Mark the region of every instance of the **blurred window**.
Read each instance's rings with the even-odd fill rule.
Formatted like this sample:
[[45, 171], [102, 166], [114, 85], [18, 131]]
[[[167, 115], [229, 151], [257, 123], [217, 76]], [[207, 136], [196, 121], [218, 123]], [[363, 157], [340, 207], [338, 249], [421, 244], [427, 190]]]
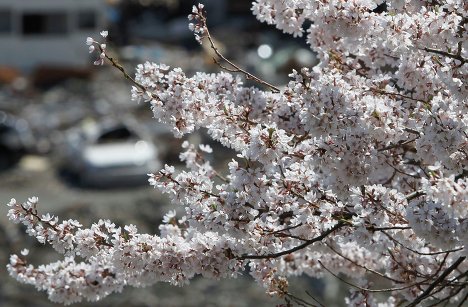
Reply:
[[61, 13], [25, 13], [22, 17], [22, 33], [25, 35], [61, 35], [67, 33], [67, 16], [65, 12]]
[[81, 30], [95, 30], [97, 26], [97, 17], [95, 11], [86, 10], [78, 12], [77, 22], [78, 24], [78, 29]]
[[12, 30], [12, 12], [9, 10], [0, 8], [0, 33], [10, 33]]

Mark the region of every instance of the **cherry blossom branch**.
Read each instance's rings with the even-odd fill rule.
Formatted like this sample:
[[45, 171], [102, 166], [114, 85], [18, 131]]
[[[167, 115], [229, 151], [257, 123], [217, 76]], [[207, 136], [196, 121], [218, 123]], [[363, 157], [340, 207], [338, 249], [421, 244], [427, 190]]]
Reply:
[[[143, 85], [139, 83], [127, 73], [123, 66], [114, 58], [108, 55], [108, 53], [105, 53], [105, 58], [109, 60], [110, 63], [122, 73], [125, 78], [126, 79], [130, 81], [141, 90], [146, 92], [147, 90]], [[104, 51], [102, 50], [101, 50], [102, 52]]]
[[381, 289], [373, 289], [365, 288], [349, 282], [335, 274], [322, 263], [321, 260], [318, 260], [318, 263], [328, 272], [336, 278], [343, 282], [344, 283], [352, 287], [359, 289], [359, 290], [371, 293], [377, 293], [388, 292], [399, 291], [411, 288], [421, 284], [421, 282], [419, 282], [409, 285], [402, 287], [391, 288]]
[[[206, 163], [207, 162], [205, 158], [200, 153], [198, 150], [195, 150], [196, 157], [195, 158], [195, 162], [199, 168], [201, 165]], [[229, 181], [226, 177], [222, 176], [219, 172], [214, 169], [211, 170], [216, 177], [222, 181], [226, 183], [230, 182]]]
[[219, 65], [219, 61], [215, 59], [213, 59], [221, 68], [231, 72], [237, 72], [241, 73], [245, 75], [247, 79], [249, 79], [253, 80], [270, 88], [273, 92], [277, 93], [281, 92], [279, 88], [263, 80], [256, 76], [241, 68], [240, 67], [229, 60], [223, 55], [219, 52], [219, 50], [214, 43], [214, 42], [207, 28], [207, 32], [206, 33], [212, 49], [213, 49], [217, 56], [218, 56], [224, 61], [234, 68], [235, 69], [229, 69], [222, 65]]
[[408, 269], [408, 266], [407, 266], [400, 262], [402, 261], [398, 261], [396, 256], [392, 252], [390, 249], [387, 249], [388, 254], [389, 254], [392, 259], [392, 261], [396, 263], [403, 271], [410, 274], [414, 276], [414, 277], [427, 278], [427, 276], [426, 275], [419, 272], [416, 268], [412, 269]]
[[[349, 282], [341, 278], [323, 265], [320, 260], [318, 261], [321, 265], [326, 270], [335, 277], [341, 281], [345, 283], [362, 291], [371, 292], [369, 293], [376, 292], [386, 292], [399, 291], [418, 286], [426, 284], [426, 282], [430, 280], [439, 273], [443, 266], [448, 256], [448, 252], [444, 257], [443, 261], [439, 267], [436, 272], [429, 277], [427, 277], [423, 280], [404, 287], [395, 288], [381, 289], [374, 289], [364, 288]], [[352, 263], [358, 266], [363, 268], [368, 271], [371, 270], [366, 267], [362, 266], [358, 264], [346, 257], [337, 252], [327, 244], [327, 246], [331, 249], [336, 253]], [[380, 276], [398, 283], [406, 283], [402, 281], [397, 281], [387, 276], [381, 274], [372, 270], [369, 271]]]
[[290, 301], [289, 300], [293, 301], [299, 306], [308, 307], [306, 306], [313, 307], [323, 306], [322, 307], [324, 306], [309, 294], [310, 297], [320, 305], [315, 305], [300, 298], [288, 292], [284, 292], [286, 293], [282, 293], [286, 296], [285, 299], [289, 306], [292, 306]]
[[453, 278], [451, 282], [453, 282], [453, 281], [467, 277], [468, 277], [468, 271], [466, 271], [457, 276]]
[[383, 209], [388, 215], [392, 216], [396, 219], [400, 221], [400, 223], [404, 224], [408, 224], [408, 222], [401, 214], [393, 212], [385, 206], [381, 202], [376, 200], [372, 194], [368, 193], [366, 195], [372, 203], [376, 204], [377, 205]]
[[285, 182], [286, 177], [284, 173], [283, 166], [282, 168], [281, 164], [278, 164], [278, 167], [280, 171], [280, 173], [283, 178], [282, 183], [283, 183], [283, 187], [289, 192], [300, 199], [301, 199], [307, 203], [312, 207], [316, 209], [320, 208], [319, 207], [318, 205], [311, 202], [305, 199], [303, 195], [300, 194], [293, 190], [291, 186], [290, 187], [286, 181]]
[[[468, 293], [467, 293], [457, 306], [457, 307], [461, 307], [465, 305], [464, 304], [467, 300], [468, 302]], [[460, 288], [461, 290], [464, 288]]]
[[403, 175], [414, 178], [418, 179], [422, 177], [419, 175], [414, 175], [403, 171], [399, 169], [392, 164], [386, 161], [384, 162], [389, 166], [396, 172]]
[[410, 201], [421, 196], [423, 196], [427, 194], [424, 191], [420, 190], [413, 192], [407, 195], [406, 196], [407, 201]]
[[427, 104], [428, 102], [424, 100], [414, 98], [403, 94], [381, 90], [376, 88], [372, 88], [368, 90], [371, 92], [389, 96], [391, 97], [395, 97], [394, 96], [398, 97], [415, 101], [422, 102]]
[[424, 255], [429, 256], [442, 254], [455, 252], [463, 250], [463, 248], [458, 248], [450, 250], [443, 251], [437, 252], [426, 253], [424, 252], [420, 252], [410, 248], [400, 242], [384, 231], [381, 231], [382, 233], [388, 237], [388, 238], [404, 248], [412, 252], [420, 255]]
[[461, 62], [461, 65], [463, 65], [468, 62], [468, 60], [461, 56], [461, 48], [459, 48], [457, 54], [453, 54], [445, 51], [435, 49], [426, 47], [425, 47], [420, 50], [423, 50], [427, 52], [436, 54], [448, 57], [454, 59], [455, 59]]
[[379, 276], [386, 279], [400, 284], [405, 283], [404, 281], [398, 280], [385, 275], [381, 273], [371, 269], [367, 267], [356, 262], [340, 253], [329, 244], [327, 243], [325, 243], [328, 248], [329, 248], [338, 255], [346, 260], [359, 267], [369, 272]]
[[[107, 44], [99, 42], [88, 36], [86, 42], [89, 46], [90, 53], [96, 50], [96, 45], [99, 51], [99, 59], [94, 62], [95, 65], [103, 65], [105, 58], [110, 62], [112, 66], [116, 68], [121, 72], [125, 79], [129, 80], [130, 82], [144, 93], [145, 93], [154, 99], [161, 101], [157, 94], [151, 92], [144, 86], [133, 78], [127, 73], [125, 69], [118, 61], [118, 60], [113, 57], [109, 56], [107, 52]], [[108, 31], [103, 31], [99, 34], [105, 39], [108, 35]]]
[[404, 128], [403, 129], [403, 130], [410, 133], [415, 134], [419, 136], [421, 135], [421, 132], [420, 132], [416, 130], [411, 128], [406, 127]]
[[415, 141], [419, 138], [419, 136], [412, 139], [406, 140], [400, 140], [399, 142], [392, 144], [389, 145], [385, 147], [377, 149], [379, 151], [385, 151], [391, 149], [402, 147], [405, 145], [406, 145]]
[[280, 233], [282, 233], [289, 230], [295, 229], [303, 225], [303, 223], [299, 223], [299, 224], [292, 226], [279, 230], [271, 232], [267, 232], [268, 235], [274, 235]]
[[376, 227], [371, 225], [371, 226], [366, 227], [367, 230], [374, 231], [392, 230], [408, 230], [412, 228], [409, 226], [400, 226], [382, 227]]
[[[455, 292], [453, 292], [447, 296], [430, 305], [425, 306], [427, 307], [431, 307], [440, 306], [440, 304], [446, 301], [447, 301], [455, 296], [464, 289], [466, 288], [464, 287], [458, 287]], [[462, 307], [464, 303], [468, 297], [468, 292], [465, 297], [465, 298], [460, 301], [460, 304], [456, 305], [459, 307]], [[431, 295], [432, 296], [434, 293]]]
[[417, 161], [413, 159], [407, 159], [403, 161], [404, 164], [416, 166], [422, 171], [427, 178], [430, 178], [430, 174], [425, 170], [423, 166], [422, 166], [420, 161]]
[[339, 221], [335, 226], [334, 226], [328, 230], [323, 232], [321, 235], [312, 239], [308, 240], [302, 244], [288, 250], [283, 251], [281, 252], [263, 255], [243, 255], [236, 258], [241, 260], [248, 259], [266, 259], [277, 258], [297, 251], [303, 249], [308, 246], [316, 242], [318, 242], [322, 240], [337, 230], [345, 226], [347, 223]]
[[[432, 292], [430, 296], [434, 296], [435, 294], [440, 292], [444, 290], [448, 286], [453, 286], [461, 288], [466, 288], [466, 287], [468, 283], [467, 282], [461, 283], [455, 283], [455, 281], [463, 278], [467, 276], [468, 276], [468, 271], [465, 271], [465, 272], [457, 276], [456, 276], [450, 280], [447, 280], [440, 283], [441, 284], [437, 286], [440, 288]], [[433, 278], [435, 276], [440, 272], [441, 268], [439, 268], [436, 273], [433, 274]]]
[[[172, 176], [172, 173], [170, 173], [165, 170], [160, 170], [158, 174], [159, 174], [161, 178], [164, 177], [168, 179], [170, 181], [174, 183], [180, 187], [182, 187], [181, 183]], [[206, 195], [207, 196], [211, 196], [219, 199], [221, 197], [220, 196], [211, 192], [199, 189], [196, 189], [193, 184], [192, 182], [190, 185], [186, 187], [192, 191], [201, 193]], [[153, 177], [157, 178], [156, 175]]]
[[216, 46], [207, 26], [207, 19], [205, 15], [206, 14], [203, 9], [203, 5], [194, 6], [192, 13], [188, 18], [194, 19], [198, 22], [197, 26], [192, 24], [191, 28], [196, 34], [197, 41], [201, 42], [201, 37], [206, 37], [210, 44], [211, 49], [214, 51], [217, 56], [232, 67], [232, 69], [222, 66], [217, 59], [213, 59], [215, 63], [219, 65], [221, 68], [231, 72], [236, 72], [244, 74], [247, 79], [251, 79], [261, 84], [266, 86], [276, 93], [280, 92], [279, 88], [265, 81], [241, 68], [225, 57], [219, 50], [217, 46]]
[[[266, 235], [273, 236], [281, 238], [286, 238], [284, 237], [295, 239], [302, 241], [308, 241], [307, 239], [297, 236], [290, 234], [285, 233], [285, 232], [290, 230], [295, 229], [303, 225], [304, 224], [300, 223], [297, 225], [285, 228], [280, 230], [272, 231], [264, 230], [264, 234]], [[254, 208], [252, 205], [251, 208]]]
[[[239, 159], [228, 162], [229, 176], [221, 184], [210, 166], [189, 150], [184, 153], [188, 170], [175, 173], [174, 168], [166, 165], [163, 171], [150, 177], [150, 184], [168, 194], [172, 202], [184, 206], [186, 214], [177, 220], [173, 211], [164, 216], [159, 235], [142, 234], [132, 225], [119, 227], [109, 221], [99, 221], [87, 229], [72, 220], [58, 222], [58, 218], [38, 214], [33, 200], [21, 205], [11, 200], [8, 215], [12, 222], [25, 224], [27, 234], [65, 254], [65, 260], [35, 267], [18, 255], [10, 256], [9, 273], [20, 282], [29, 283], [47, 292], [51, 300], [69, 303], [86, 299], [96, 300], [127, 286], [139, 286], [163, 281], [181, 284], [198, 275], [213, 278], [231, 278], [250, 267], [252, 276], [271, 294], [285, 297], [288, 303], [307, 305], [306, 301], [287, 293], [287, 278], [300, 272], [319, 275], [334, 268], [343, 268], [343, 278], [352, 284], [356, 279], [379, 276], [393, 283], [384, 289], [374, 289], [370, 284], [360, 284], [349, 299], [350, 305], [359, 306], [374, 301], [370, 292], [394, 291], [399, 296], [386, 302], [390, 306], [405, 298], [444, 299], [449, 295], [455, 303], [463, 301], [468, 281], [464, 263], [449, 271], [451, 266], [466, 253], [467, 179], [464, 167], [468, 158], [466, 108], [462, 71], [452, 70], [459, 62], [450, 58], [453, 54], [463, 56], [463, 1], [440, 2], [440, 10], [424, 2], [420, 7], [392, 7], [392, 14], [369, 14], [370, 1], [354, 1], [345, 6], [339, 1], [315, 1], [312, 9], [304, 9], [310, 1], [253, 0], [252, 10], [260, 19], [296, 36], [305, 35], [304, 24], [308, 25], [306, 39], [321, 60], [320, 66], [293, 71], [284, 91], [249, 73], [225, 57], [208, 29], [206, 16], [201, 5], [195, 7], [191, 18], [197, 21], [191, 27], [199, 43], [203, 38], [221, 70], [218, 74], [197, 73], [190, 77], [181, 69], [148, 62], [138, 65], [133, 79], [116, 59], [106, 54], [106, 45], [89, 39], [90, 50], [98, 53], [97, 65], [109, 60], [132, 84], [132, 99], [150, 101], [154, 117], [171, 127], [177, 138], [204, 128], [213, 140], [237, 151]], [[413, 52], [415, 40], [420, 46], [437, 46], [438, 50]], [[246, 78], [255, 81], [263, 90], [242, 85]], [[320, 265], [310, 268], [309, 257], [320, 260]], [[348, 26], [361, 31], [335, 31]], [[444, 57], [450, 65], [440, 65]], [[440, 50], [448, 50], [450, 55], [441, 54]], [[458, 50], [449, 49], [458, 43]]]
[[325, 307], [320, 301], [313, 296], [306, 290], [305, 293], [318, 304], [320, 305], [318, 306]]
[[463, 256], [461, 257], [460, 257], [449, 267], [422, 293], [411, 303], [406, 306], [407, 307], [412, 307], [416, 306], [422, 301], [427, 298], [435, 287], [441, 282], [453, 271], [467, 258]]

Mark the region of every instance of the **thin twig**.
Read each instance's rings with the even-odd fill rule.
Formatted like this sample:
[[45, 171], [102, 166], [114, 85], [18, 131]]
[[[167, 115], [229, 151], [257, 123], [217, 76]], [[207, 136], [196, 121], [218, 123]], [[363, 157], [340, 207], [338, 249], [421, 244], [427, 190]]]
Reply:
[[318, 306], [325, 307], [319, 300], [314, 297], [306, 290], [305, 293], [318, 304], [320, 305]]
[[[315, 305], [304, 300], [288, 292], [285, 293], [285, 295], [297, 303], [298, 305], [306, 307], [306, 306], [313, 307], [317, 307], [317, 305]], [[322, 306], [324, 305], [319, 305]]]
[[393, 165], [386, 161], [385, 162], [385, 163], [396, 171], [396, 172], [406, 176], [418, 179], [422, 178], [420, 177], [422, 176], [414, 175], [410, 174], [403, 171], [399, 169]]
[[95, 44], [97, 45], [101, 52], [102, 53], [104, 53], [105, 58], [116, 68], [122, 73], [124, 77], [132, 83], [142, 91], [147, 94], [151, 96], [154, 99], [161, 101], [161, 100], [158, 95], [148, 91], [142, 84], [138, 82], [128, 74], [122, 65], [115, 59], [107, 54], [100, 44], [96, 42]]
[[206, 17], [202, 14], [199, 15], [199, 17], [203, 27], [205, 30], [205, 37], [209, 40], [211, 48], [219, 58], [230, 65], [234, 69], [230, 69], [220, 65], [218, 61], [214, 59], [217, 64], [223, 69], [225, 69], [231, 72], [237, 72], [241, 73], [245, 75], [247, 79], [251, 79], [270, 88], [273, 92], [277, 93], [281, 92], [279, 88], [267, 82], [252, 74], [241, 68], [237, 65], [225, 57], [219, 50], [215, 44], [207, 26]]
[[300, 223], [299, 224], [282, 229], [275, 231], [271, 231], [273, 232], [266, 231], [268, 235], [274, 235], [278, 233], [282, 233], [282, 232], [294, 229], [299, 227], [303, 225], [304, 224]]
[[[202, 164], [196, 162], [196, 160], [195, 159], [195, 163], [196, 163], [198, 167], [202, 167], [201, 166], [207, 162], [204, 158], [203, 155], [200, 154], [199, 151], [196, 151], [196, 159], [197, 159], [201, 161], [201, 163]], [[212, 167], [213, 174], [222, 181], [226, 183], [229, 183], [229, 180], [225, 177], [223, 176], [217, 171], [213, 168]]]
[[358, 289], [362, 291], [373, 293], [390, 292], [403, 290], [414, 287], [422, 283], [423, 282], [418, 282], [413, 284], [402, 287], [396, 288], [378, 289], [374, 289], [364, 288], [349, 282], [340, 277], [336, 274], [323, 265], [323, 264], [319, 259], [318, 262], [325, 270], [338, 279], [348, 285]]
[[383, 274], [358, 263], [355, 261], [345, 256], [337, 251], [332, 247], [328, 244], [325, 245], [338, 255], [346, 260], [359, 267], [360, 267], [369, 272], [377, 275], [381, 277], [400, 284], [405, 283], [404, 281], [398, 280], [387, 276]]
[[129, 75], [128, 74], [120, 63], [117, 62], [117, 60], [105, 53], [105, 57], [111, 62], [112, 66], [116, 67], [117, 69], [121, 71], [125, 78], [129, 80], [136, 86], [141, 90], [146, 92], [146, 88], [141, 84], [139, 83]]
[[393, 241], [404, 248], [414, 253], [421, 255], [429, 255], [429, 256], [433, 255], [437, 255], [447, 253], [456, 252], [462, 250], [462, 248], [458, 248], [456, 249], [443, 251], [437, 252], [426, 253], [417, 251], [410, 248], [406, 246], [400, 242], [395, 239], [390, 235], [384, 231], [380, 231], [384, 234], [391, 240]]

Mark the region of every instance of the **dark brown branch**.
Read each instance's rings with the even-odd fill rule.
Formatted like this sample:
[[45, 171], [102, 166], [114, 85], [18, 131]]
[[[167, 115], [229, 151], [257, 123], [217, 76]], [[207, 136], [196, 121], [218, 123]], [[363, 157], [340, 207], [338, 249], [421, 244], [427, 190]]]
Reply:
[[423, 50], [430, 53], [434, 53], [440, 55], [458, 60], [461, 62], [461, 66], [462, 65], [468, 62], [468, 59], [463, 58], [461, 55], [461, 50], [459, 47], [459, 52], [456, 54], [454, 54], [440, 50], [429, 48], [426, 47], [421, 50]]
[[427, 104], [429, 102], [420, 99], [416, 99], [409, 96], [405, 95], [399, 93], [389, 92], [382, 90], [374, 88], [370, 88], [372, 89], [368, 90], [374, 93], [378, 93], [384, 95], [390, 96], [394, 96], [410, 100], [415, 101], [422, 102]]
[[[465, 272], [455, 277], [450, 280], [444, 282], [440, 284], [439, 289], [432, 292], [431, 295], [431, 296], [443, 290], [448, 286], [455, 286], [466, 287], [466, 283], [458, 283], [454, 284], [455, 282], [456, 281], [465, 277], [468, 276], [468, 271], [465, 271]], [[439, 268], [439, 269], [434, 276], [438, 274], [439, 273], [441, 268]]]
[[453, 271], [467, 258], [465, 257], [459, 257], [456, 261], [441, 274], [431, 285], [411, 303], [405, 307], [412, 307], [416, 306], [422, 301], [427, 298], [435, 287], [441, 282]]
[[316, 242], [318, 242], [322, 240], [335, 231], [345, 226], [347, 224], [344, 222], [338, 222], [335, 226], [328, 230], [324, 232], [319, 236], [312, 239], [308, 240], [302, 244], [288, 250], [287, 250], [280, 252], [271, 254], [259, 255], [243, 255], [239, 257], [237, 258], [241, 260], [248, 259], [266, 259], [277, 258], [297, 251], [303, 249], [308, 246]]
[[391, 144], [385, 147], [378, 149], [376, 150], [380, 152], [382, 151], [385, 151], [390, 149], [397, 148], [401, 147], [405, 145], [413, 142], [420, 138], [418, 137], [420, 136], [416, 137], [415, 138], [403, 141], [400, 141], [396, 143]]
[[[465, 301], [466, 302], [468, 299], [468, 292], [465, 296], [457, 306], [460, 307], [462, 307]], [[462, 287], [461, 289], [463, 289]]]
[[402, 226], [384, 227], [378, 227], [370, 226], [365, 228], [368, 230], [373, 231], [394, 230], [408, 230], [412, 228], [409, 226]]
[[451, 280], [451, 282], [455, 281], [459, 279], [461, 279], [467, 277], [468, 277], [468, 271], [466, 271], [462, 273]]
[[418, 131], [414, 129], [406, 127], [407, 128], [402, 129], [405, 131], [419, 136], [420, 135], [422, 134]]
[[406, 196], [407, 201], [410, 201], [421, 196], [425, 195], [427, 194], [423, 191], [421, 190], [417, 190], [419, 191], [416, 191], [407, 195]]
[[[425, 307], [431, 307], [440, 306], [441, 303], [445, 301], [447, 301], [456, 295], [462, 290], [465, 288], [463, 287], [459, 287], [455, 292], [450, 294], [444, 298], [443, 298], [439, 300], [433, 304], [432, 304]], [[466, 297], [465, 295], [465, 297], [458, 306], [459, 307], [463, 306], [463, 302], [465, 301], [467, 296], [468, 296], [468, 292]]]

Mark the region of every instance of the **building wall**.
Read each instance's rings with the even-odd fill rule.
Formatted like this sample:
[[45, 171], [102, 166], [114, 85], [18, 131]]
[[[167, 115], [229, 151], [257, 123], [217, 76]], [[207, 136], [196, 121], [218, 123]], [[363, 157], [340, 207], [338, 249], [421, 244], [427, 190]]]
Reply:
[[[0, 66], [10, 66], [25, 70], [30, 70], [39, 65], [54, 66], [77, 67], [89, 65], [90, 61], [85, 42], [87, 36], [94, 36], [105, 27], [105, 12], [106, 8], [104, 0], [0, 0]], [[94, 16], [95, 23], [89, 21], [94, 19], [89, 16]]]

